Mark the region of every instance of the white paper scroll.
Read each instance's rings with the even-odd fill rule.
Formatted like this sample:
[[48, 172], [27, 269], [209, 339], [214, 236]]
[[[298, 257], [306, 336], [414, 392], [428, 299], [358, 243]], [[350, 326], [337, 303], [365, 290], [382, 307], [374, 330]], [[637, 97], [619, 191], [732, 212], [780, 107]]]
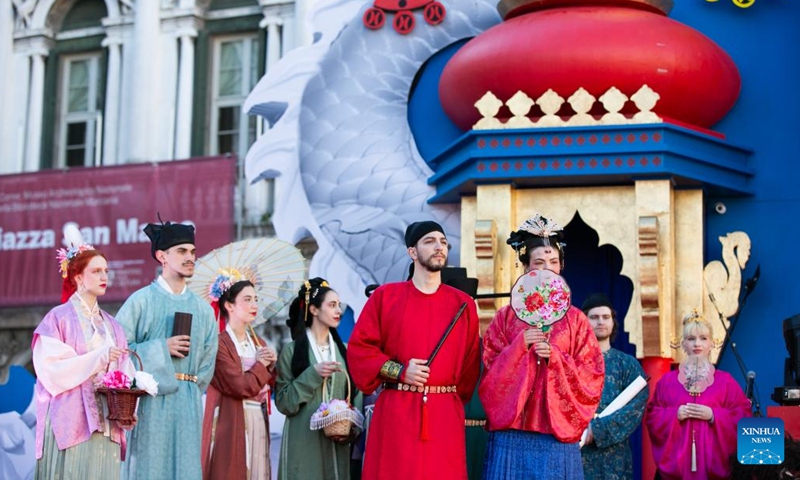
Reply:
[[[627, 405], [639, 392], [647, 386], [646, 380], [640, 376], [636, 376], [638, 377], [616, 397], [608, 406], [604, 408], [602, 412], [597, 415], [601, 418], [610, 415]], [[585, 444], [588, 434], [588, 427], [583, 433], [580, 442], [581, 449]]]

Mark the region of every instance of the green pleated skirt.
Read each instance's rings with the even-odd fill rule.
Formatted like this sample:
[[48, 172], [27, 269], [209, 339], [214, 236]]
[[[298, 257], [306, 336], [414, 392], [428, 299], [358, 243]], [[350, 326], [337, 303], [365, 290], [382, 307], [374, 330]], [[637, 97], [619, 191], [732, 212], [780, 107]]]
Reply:
[[46, 420], [42, 458], [37, 460], [34, 478], [38, 480], [71, 480], [75, 479], [90, 480], [118, 480], [120, 476], [120, 446], [99, 432], [95, 432], [89, 440], [64, 450], [59, 450], [53, 433], [48, 415]]

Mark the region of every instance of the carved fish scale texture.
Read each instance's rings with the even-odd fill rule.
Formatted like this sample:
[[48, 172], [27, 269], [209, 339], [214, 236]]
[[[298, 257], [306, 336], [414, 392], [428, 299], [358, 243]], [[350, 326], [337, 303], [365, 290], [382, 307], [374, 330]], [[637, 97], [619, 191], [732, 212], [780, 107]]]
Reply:
[[[292, 242], [305, 232], [312, 233], [321, 247], [313, 262], [322, 270], [313, 273], [327, 277], [341, 291], [347, 288], [356, 297], [352, 273], [364, 284], [404, 280], [409, 261], [402, 237], [407, 224], [426, 218], [442, 222], [453, 245], [451, 263], [458, 263], [460, 226], [458, 205], [427, 205], [435, 190], [426, 183], [432, 172], [418, 153], [407, 119], [408, 94], [414, 77], [427, 59], [455, 41], [472, 37], [500, 21], [493, 0], [480, 0], [443, 2], [448, 10], [444, 23], [434, 27], [425, 23], [419, 10], [416, 29], [409, 35], [400, 35], [390, 27], [391, 13], [384, 28], [377, 31], [366, 30], [360, 18], [371, 3], [360, 0], [332, 0], [320, 2], [311, 18], [317, 40], [313, 45], [292, 51], [269, 70], [246, 100], [245, 110], [265, 117], [271, 126], [248, 152], [245, 171], [250, 182], [262, 177], [277, 179], [274, 222], [278, 236]], [[349, 274], [336, 267], [343, 261], [353, 271]]]

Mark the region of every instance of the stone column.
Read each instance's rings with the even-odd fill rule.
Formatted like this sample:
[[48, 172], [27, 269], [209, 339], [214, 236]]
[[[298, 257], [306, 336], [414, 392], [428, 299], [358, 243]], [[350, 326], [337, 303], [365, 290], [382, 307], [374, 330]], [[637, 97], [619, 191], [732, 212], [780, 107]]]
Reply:
[[156, 137], [155, 133], [151, 131], [154, 124], [150, 116], [157, 114], [153, 99], [158, 96], [155, 89], [158, 84], [155, 77], [159, 74], [161, 45], [160, 38], [160, 0], [140, 0], [136, 2], [134, 24], [133, 73], [131, 115], [128, 149], [125, 160], [137, 162], [152, 160], [151, 154], [154, 150], [153, 144]]
[[0, 6], [0, 32], [5, 32], [0, 37], [0, 65], [4, 65], [4, 70], [8, 74], [0, 76], [0, 122], [3, 126], [0, 130], [0, 158], [5, 159], [0, 164], [0, 173], [20, 173], [22, 167], [15, 164], [15, 146], [18, 150], [20, 147], [15, 145], [16, 122], [17, 114], [12, 108], [14, 91], [16, 88], [14, 84], [16, 64], [14, 57], [13, 46], [14, 14], [12, 2], [3, 2]]
[[195, 47], [194, 40], [199, 33], [194, 29], [183, 29], [176, 34], [179, 39], [180, 53], [177, 93], [177, 109], [174, 158], [179, 159], [190, 158], [191, 152], [192, 112], [193, 100]]
[[283, 24], [283, 21], [281, 17], [274, 15], [265, 15], [265, 17], [260, 23], [261, 28], [266, 28], [267, 32], [266, 60], [265, 64], [267, 70], [279, 60], [281, 56], [281, 41], [280, 28]]
[[25, 163], [24, 170], [28, 172], [39, 171], [41, 164], [41, 151], [43, 112], [44, 89], [45, 60], [49, 53], [49, 49], [37, 45], [30, 53], [31, 73], [28, 116], [25, 153]]
[[120, 104], [121, 82], [121, 48], [122, 42], [121, 38], [108, 36], [102, 41], [102, 46], [108, 48], [108, 62], [106, 94], [104, 113], [105, 135], [103, 141], [103, 165], [114, 165], [120, 163], [118, 156]]
[[27, 101], [30, 87], [30, 60], [27, 54], [15, 51], [13, 58], [13, 82], [14, 88], [11, 92], [10, 102], [8, 114], [12, 120], [8, 123], [12, 142], [9, 146], [13, 146], [12, 154], [10, 158], [13, 162], [13, 169], [9, 173], [20, 173], [25, 171], [25, 150], [28, 109]]

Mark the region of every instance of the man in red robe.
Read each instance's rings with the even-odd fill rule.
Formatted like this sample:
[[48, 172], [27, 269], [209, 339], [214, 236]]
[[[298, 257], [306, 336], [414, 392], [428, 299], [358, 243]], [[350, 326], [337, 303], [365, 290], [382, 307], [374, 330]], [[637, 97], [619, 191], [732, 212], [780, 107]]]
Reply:
[[[585, 315], [574, 306], [570, 306], [564, 317], [552, 324], [547, 336], [541, 328], [532, 327], [518, 318], [511, 306], [505, 306], [497, 312], [484, 336], [484, 375], [479, 388], [479, 395], [487, 414], [487, 428], [490, 432], [485, 463], [484, 478], [488, 480], [513, 480], [519, 478], [541, 480], [584, 479], [578, 440], [594, 415], [601, 398], [604, 374], [603, 356], [593, 331]], [[564, 262], [561, 228], [554, 222], [537, 214], [512, 233], [507, 242], [515, 249], [527, 271], [548, 269], [560, 275]]]
[[[409, 255], [413, 261], [413, 275], [409, 281], [384, 285], [375, 290], [362, 311], [348, 344], [348, 363], [357, 388], [368, 395], [383, 384], [384, 390], [379, 396], [368, 432], [363, 473], [363, 479], [467, 479], [463, 405], [470, 399], [479, 375], [479, 329], [477, 311], [473, 299], [461, 291], [442, 283], [441, 272], [447, 262], [448, 246], [442, 227], [434, 221], [412, 223], [404, 234]], [[466, 307], [429, 367], [426, 363], [456, 314], [465, 303]]]

